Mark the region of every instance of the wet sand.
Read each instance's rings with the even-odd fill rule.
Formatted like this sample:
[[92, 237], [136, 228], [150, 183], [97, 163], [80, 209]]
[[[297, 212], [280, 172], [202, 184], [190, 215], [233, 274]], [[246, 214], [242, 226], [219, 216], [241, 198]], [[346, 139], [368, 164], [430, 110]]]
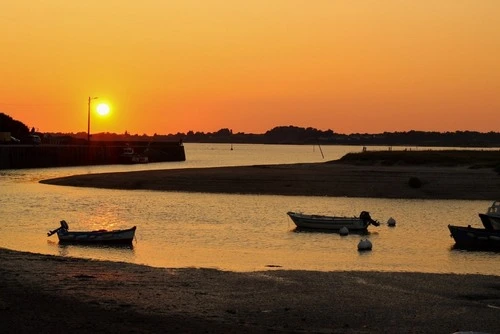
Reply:
[[115, 332], [138, 333], [248, 333], [283, 332], [348, 333], [451, 333], [457, 330], [500, 333], [500, 280], [497, 276], [364, 272], [319, 272], [275, 270], [245, 273], [224, 272], [211, 269], [178, 269], [156, 268], [131, 264], [68, 258], [11, 251], [0, 249], [0, 330], [4, 333], [62, 333]]
[[[270, 268], [269, 271], [242, 273], [192, 268], [183, 269], [155, 268], [132, 264], [57, 257], [0, 249], [0, 330], [4, 333], [74, 332], [179, 333], [258, 333], [289, 332], [340, 333], [451, 333], [458, 330], [500, 333], [500, 279], [496, 276], [411, 273], [290, 271]], [[354, 166], [326, 163], [308, 164], [152, 171], [78, 176], [42, 181], [49, 184], [126, 189], [145, 189], [161, 191], [179, 191], [363, 197], [494, 200], [500, 198], [499, 176], [490, 169], [471, 169], [463, 167], [411, 167]], [[422, 187], [415, 189], [408, 186], [409, 177], [418, 177], [422, 182]]]

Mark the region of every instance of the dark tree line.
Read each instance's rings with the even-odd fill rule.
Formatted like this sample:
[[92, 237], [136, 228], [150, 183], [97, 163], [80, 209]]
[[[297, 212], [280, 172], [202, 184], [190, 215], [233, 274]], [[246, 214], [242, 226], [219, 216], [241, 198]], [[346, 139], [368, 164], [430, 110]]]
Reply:
[[223, 129], [213, 133], [189, 132], [187, 134], [179, 133], [174, 136], [182, 138], [186, 142], [252, 143], [273, 144], [318, 144], [345, 145], [410, 146], [432, 146], [455, 147], [500, 147], [500, 133], [496, 132], [483, 133], [474, 131], [438, 132], [412, 131], [404, 132], [386, 132], [378, 134], [359, 133], [353, 134], [341, 134], [335, 133], [331, 130], [324, 131], [313, 128], [305, 128], [293, 126], [280, 126], [272, 129], [263, 134], [258, 134], [234, 133], [228, 129]]
[[[431, 146], [454, 147], [500, 147], [500, 133], [496, 132], [483, 133], [472, 131], [438, 132], [415, 131], [399, 132], [387, 132], [376, 134], [361, 133], [351, 134], [339, 134], [329, 129], [324, 131], [309, 127], [305, 128], [294, 126], [279, 126], [260, 134], [252, 134], [240, 132], [235, 133], [230, 129], [224, 128], [214, 132], [198, 132], [190, 131], [186, 133], [145, 135], [132, 135], [127, 132], [123, 134], [107, 133], [92, 134], [93, 140], [102, 141], [179, 141], [197, 143], [245, 143], [268, 144], [311, 144], [334, 145], [359, 145], [366, 146], [370, 145], [385, 146]], [[7, 115], [0, 113], [0, 132], [11, 132], [12, 136], [22, 138], [30, 134], [29, 128], [21, 122], [13, 119]], [[86, 140], [87, 132], [73, 133], [56, 133], [38, 134], [45, 138], [62, 137], [68, 138], [63, 143], [79, 143]]]

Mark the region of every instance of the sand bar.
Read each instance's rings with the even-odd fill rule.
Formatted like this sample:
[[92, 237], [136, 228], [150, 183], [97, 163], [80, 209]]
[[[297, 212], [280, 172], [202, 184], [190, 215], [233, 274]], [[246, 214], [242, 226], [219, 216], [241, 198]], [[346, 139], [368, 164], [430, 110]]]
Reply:
[[[471, 168], [467, 166], [449, 167], [415, 166], [362, 166], [330, 162], [322, 163], [279, 165], [262, 165], [238, 167], [201, 168], [187, 169], [176, 169], [78, 175], [41, 181], [43, 183], [56, 185], [118, 189], [222, 193], [284, 195], [389, 198], [424, 199], [450, 199], [495, 200], [500, 198], [500, 177], [492, 168]], [[408, 180], [413, 177], [418, 178], [422, 184], [420, 188], [411, 188]]]

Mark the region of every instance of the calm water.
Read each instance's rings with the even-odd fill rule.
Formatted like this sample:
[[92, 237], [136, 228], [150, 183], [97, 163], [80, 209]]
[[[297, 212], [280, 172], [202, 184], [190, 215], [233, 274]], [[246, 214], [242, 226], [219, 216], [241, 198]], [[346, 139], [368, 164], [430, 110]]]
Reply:
[[[481, 226], [477, 213], [485, 211], [491, 201], [423, 200], [400, 200], [378, 199], [210, 194], [196, 193], [110, 190], [63, 187], [39, 184], [38, 180], [67, 175], [119, 171], [306, 162], [320, 162], [336, 159], [349, 152], [360, 151], [359, 147], [337, 146], [316, 146], [234, 145], [234, 151], [226, 144], [185, 144], [187, 161], [183, 162], [124, 166], [102, 166], [0, 171], [0, 247], [46, 254], [129, 262], [160, 267], [205, 267], [239, 271], [265, 270], [277, 266], [284, 269], [300, 269], [325, 271], [340, 270], [410, 271], [445, 273], [475, 273], [500, 275], [499, 253], [452, 251], [453, 241], [447, 228], [448, 224]], [[336, 234], [312, 232], [294, 232], [294, 225], [285, 213], [290, 210], [324, 214], [357, 215], [363, 210], [369, 210], [373, 218], [383, 223], [380, 227], [370, 226], [369, 238], [373, 244], [373, 251], [364, 253], [356, 251], [360, 236], [354, 235], [343, 237]], [[137, 226], [137, 239], [132, 248], [111, 248], [58, 245], [57, 236], [45, 237], [48, 230], [58, 227], [60, 219], [65, 219], [73, 230], [112, 229]], [[384, 224], [391, 216], [397, 220], [397, 227], [391, 228]]]

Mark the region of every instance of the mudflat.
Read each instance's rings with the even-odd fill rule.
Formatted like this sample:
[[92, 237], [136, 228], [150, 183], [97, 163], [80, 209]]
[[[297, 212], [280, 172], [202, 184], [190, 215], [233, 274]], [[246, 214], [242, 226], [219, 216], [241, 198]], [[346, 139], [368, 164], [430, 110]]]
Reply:
[[0, 249], [0, 329], [2, 333], [87, 333], [92, 332], [115, 333], [260, 333], [283, 332], [346, 333], [452, 333], [458, 330], [500, 333], [500, 280], [495, 276], [377, 272], [322, 272], [275, 270], [239, 273], [207, 269], [186, 268], [182, 269], [156, 268], [126, 263], [86, 260], [28, 253]]

